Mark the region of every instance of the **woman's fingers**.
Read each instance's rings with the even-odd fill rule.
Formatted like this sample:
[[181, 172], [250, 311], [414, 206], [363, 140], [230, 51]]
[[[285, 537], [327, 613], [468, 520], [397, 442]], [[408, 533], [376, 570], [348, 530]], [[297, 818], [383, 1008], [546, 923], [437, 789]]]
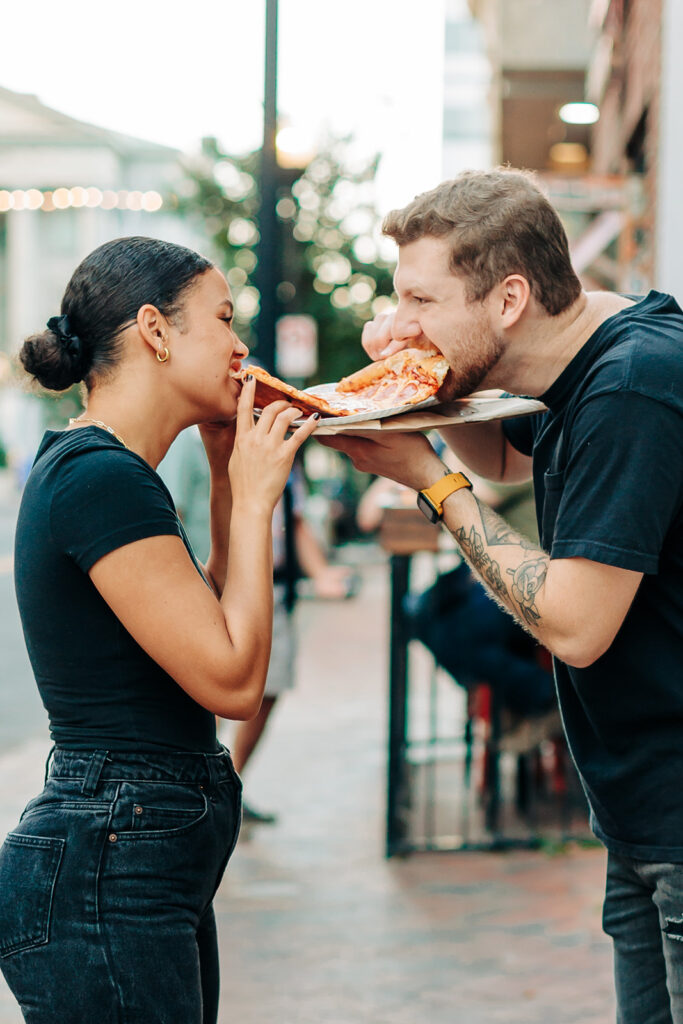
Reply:
[[288, 401], [280, 400], [268, 404], [261, 412], [259, 420], [259, 428], [268, 433], [272, 428], [279, 415], [285, 412], [292, 412], [292, 420], [297, 418], [301, 414]]
[[237, 407], [236, 425], [238, 433], [252, 428], [254, 424], [254, 406], [255, 380], [252, 374], [243, 383], [238, 400]]
[[301, 417], [301, 411], [291, 406], [279, 411], [273, 422], [270, 432], [274, 439], [283, 442], [294, 421]]
[[295, 453], [303, 444], [314, 432], [319, 422], [320, 417], [319, 414], [313, 414], [299, 427], [293, 433], [287, 443], [293, 447]]

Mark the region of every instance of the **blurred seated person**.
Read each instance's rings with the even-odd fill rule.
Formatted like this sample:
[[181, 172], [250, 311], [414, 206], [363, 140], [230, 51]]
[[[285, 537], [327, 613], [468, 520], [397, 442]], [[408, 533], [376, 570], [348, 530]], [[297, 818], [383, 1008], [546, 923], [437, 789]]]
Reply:
[[[541, 716], [556, 710], [555, 688], [548, 658], [546, 668], [539, 643], [490, 597], [463, 560], [457, 567], [439, 576], [425, 592], [407, 594], [404, 609], [413, 638], [420, 640], [430, 651], [439, 665], [469, 692], [476, 684], [487, 683], [498, 698], [501, 706], [517, 717]], [[510, 485], [494, 484], [477, 477], [468, 468], [455, 465], [454, 469], [462, 469], [472, 480], [475, 494], [505, 517], [513, 528], [538, 543], [532, 483]], [[357, 520], [360, 530], [371, 532], [379, 527], [384, 507], [401, 504], [402, 493], [407, 490], [389, 479], [377, 478], [364, 494], [358, 506]], [[414, 493], [410, 491], [410, 508], [414, 508]], [[455, 461], [449, 452], [449, 464]]]
[[[293, 688], [295, 680], [296, 636], [292, 613], [296, 603], [296, 584], [301, 575], [311, 579], [314, 597], [331, 600], [345, 599], [353, 595], [355, 579], [352, 567], [330, 564], [316, 534], [304, 516], [304, 486], [301, 472], [296, 464], [274, 511], [272, 529], [273, 536], [274, 614], [271, 656], [262, 704], [255, 719], [237, 722], [230, 747], [234, 767], [240, 776], [260, 741], [277, 700], [285, 692]], [[174, 499], [179, 517], [188, 535], [191, 547], [200, 560], [208, 553], [210, 536], [209, 491], [209, 468], [198, 429], [193, 426], [180, 434], [158, 468]], [[260, 811], [243, 800], [243, 821], [255, 824], [272, 824], [277, 820], [275, 814]]]

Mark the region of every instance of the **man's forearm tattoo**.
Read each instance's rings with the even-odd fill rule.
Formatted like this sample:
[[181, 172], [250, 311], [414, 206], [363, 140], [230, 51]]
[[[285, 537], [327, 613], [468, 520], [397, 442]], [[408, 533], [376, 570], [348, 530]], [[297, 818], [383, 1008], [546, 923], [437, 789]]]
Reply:
[[529, 626], [537, 624], [541, 617], [536, 604], [536, 595], [541, 588], [545, 580], [547, 572], [547, 558], [538, 558], [524, 562], [516, 569], [507, 569], [506, 572], [513, 577], [511, 590], [512, 596], [519, 606], [521, 614]]
[[473, 525], [467, 535], [465, 531], [465, 527], [461, 527], [455, 531], [455, 537], [470, 563], [499, 598], [509, 603], [509, 595], [501, 573], [500, 565], [497, 561], [492, 560], [485, 547], [484, 540]]
[[[533, 543], [516, 532], [490, 508], [475, 499], [480, 513], [482, 526], [481, 533], [474, 524], [467, 531], [465, 527], [459, 527], [453, 533], [468, 561], [490, 589], [494, 597], [508, 609], [514, 611], [530, 627], [537, 625], [541, 618], [536, 602], [536, 597], [546, 578], [548, 566], [548, 556]], [[509, 591], [499, 562], [492, 558], [488, 548], [495, 545], [520, 548], [526, 552], [533, 552], [535, 557], [526, 557], [516, 568], [507, 568], [504, 574], [512, 577]]]
[[486, 539], [489, 544], [513, 544], [528, 550], [534, 550], [538, 547], [531, 541], [519, 534], [503, 519], [488, 506], [475, 499], [479, 508]]

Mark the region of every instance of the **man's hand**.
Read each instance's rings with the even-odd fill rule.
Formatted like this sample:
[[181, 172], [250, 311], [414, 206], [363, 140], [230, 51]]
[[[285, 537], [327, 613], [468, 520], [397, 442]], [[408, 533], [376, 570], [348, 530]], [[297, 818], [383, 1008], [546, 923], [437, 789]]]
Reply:
[[350, 457], [356, 469], [388, 478], [416, 490], [431, 486], [444, 474], [445, 467], [434, 451], [426, 437], [420, 432], [377, 432], [371, 436], [334, 435], [316, 438], [320, 443], [344, 453]]
[[379, 315], [364, 325], [362, 335], [362, 345], [372, 360], [377, 360], [385, 358], [407, 347], [423, 347], [429, 344], [417, 323], [408, 323], [401, 330], [400, 338], [394, 337], [394, 329], [395, 313]]

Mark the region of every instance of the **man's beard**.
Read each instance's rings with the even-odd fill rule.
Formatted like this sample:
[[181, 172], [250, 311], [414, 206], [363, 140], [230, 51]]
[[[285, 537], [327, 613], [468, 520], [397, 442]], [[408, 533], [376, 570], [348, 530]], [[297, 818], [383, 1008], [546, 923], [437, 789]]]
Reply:
[[443, 385], [439, 388], [438, 396], [441, 401], [450, 401], [467, 396], [479, 389], [503, 355], [504, 347], [502, 339], [493, 334], [490, 328], [479, 323], [469, 330], [466, 342], [455, 342], [448, 356], [450, 368]]

